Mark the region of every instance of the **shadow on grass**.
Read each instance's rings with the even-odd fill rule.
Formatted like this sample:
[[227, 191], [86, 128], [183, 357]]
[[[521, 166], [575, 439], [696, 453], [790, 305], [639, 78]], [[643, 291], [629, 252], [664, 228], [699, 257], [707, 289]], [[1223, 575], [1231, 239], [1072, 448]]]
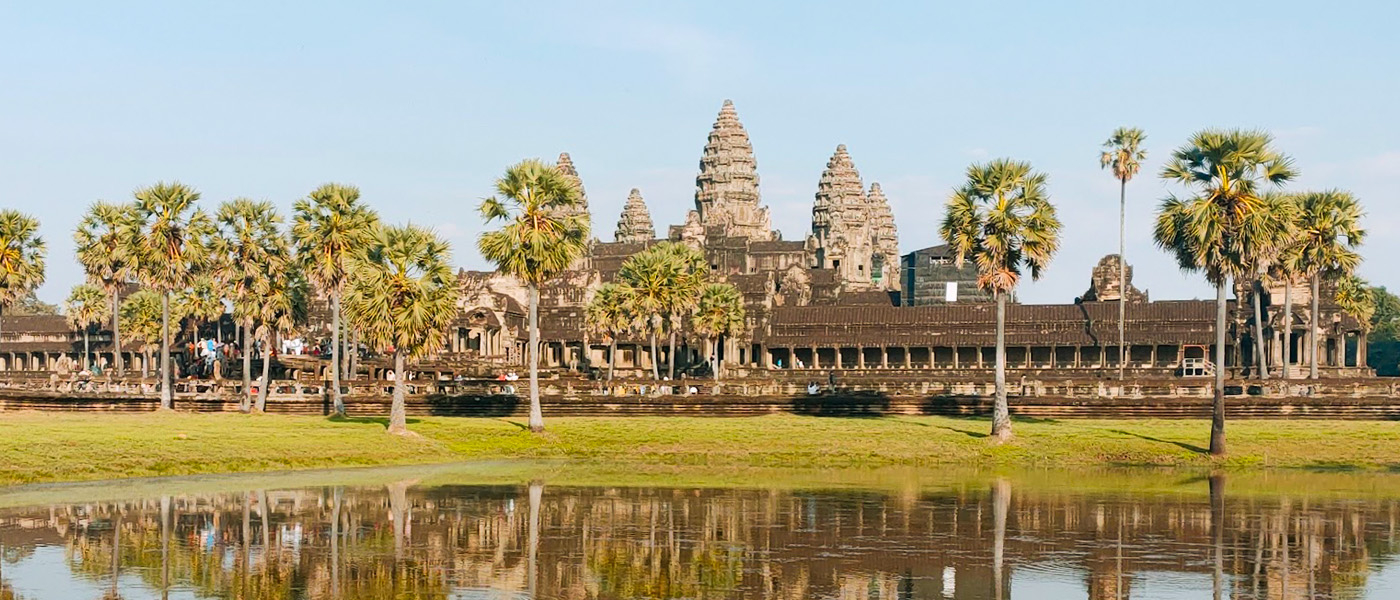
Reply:
[[973, 438], [988, 438], [990, 434], [943, 425], [935, 425], [934, 427], [958, 433], [961, 433]]
[[1137, 438], [1148, 441], [1172, 445], [1199, 454], [1209, 454], [1209, 450], [1203, 447], [1182, 442], [1171, 441], [1118, 429], [1112, 429], [1110, 432]]
[[495, 419], [501, 422], [509, 424], [514, 426], [522, 431], [528, 432], [529, 430], [528, 424], [513, 420], [507, 419]]
[[[327, 421], [335, 423], [362, 424], [377, 424], [387, 429], [389, 425], [389, 417], [344, 417], [332, 416], [327, 418]], [[406, 418], [406, 424], [411, 425], [421, 423], [421, 419], [411, 418]]]

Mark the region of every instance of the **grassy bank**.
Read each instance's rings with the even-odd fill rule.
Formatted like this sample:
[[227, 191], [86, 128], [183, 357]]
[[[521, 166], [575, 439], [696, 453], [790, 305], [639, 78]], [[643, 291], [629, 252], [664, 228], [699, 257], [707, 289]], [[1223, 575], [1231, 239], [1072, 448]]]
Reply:
[[828, 418], [785, 415], [755, 418], [563, 418], [550, 420], [547, 434], [531, 435], [514, 419], [411, 418], [410, 427], [422, 436], [403, 439], [385, 434], [381, 421], [355, 419], [343, 421], [306, 417], [174, 413], [123, 415], [0, 413], [0, 484], [378, 465], [422, 464], [485, 459], [563, 459], [630, 469], [700, 465], [714, 467], [809, 468], [957, 466], [962, 467], [1050, 467], [1155, 466], [1242, 469], [1258, 467], [1333, 470], [1400, 470], [1400, 422], [1240, 421], [1228, 425], [1231, 455], [1215, 462], [1203, 452], [1210, 425], [1204, 421], [1129, 420], [1017, 422], [1014, 442], [998, 446], [985, 440], [986, 421], [936, 417]]

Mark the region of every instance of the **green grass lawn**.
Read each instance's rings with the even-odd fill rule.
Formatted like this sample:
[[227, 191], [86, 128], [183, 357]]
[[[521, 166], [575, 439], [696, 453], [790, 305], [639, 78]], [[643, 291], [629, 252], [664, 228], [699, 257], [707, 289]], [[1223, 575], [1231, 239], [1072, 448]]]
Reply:
[[986, 440], [987, 420], [932, 417], [835, 418], [782, 415], [752, 418], [628, 417], [549, 419], [547, 433], [533, 436], [515, 419], [415, 418], [409, 424], [421, 437], [401, 437], [386, 435], [382, 421], [262, 415], [165, 413], [141, 414], [0, 413], [0, 485], [136, 477], [502, 459], [565, 459], [583, 464], [606, 465], [621, 471], [691, 466], [715, 468], [847, 468], [947, 466], [1000, 468], [1163, 467], [1246, 469], [1258, 467], [1325, 470], [1400, 470], [1400, 422], [1302, 421], [1239, 421], [1228, 424], [1230, 457], [1216, 462], [1204, 453], [1210, 425], [1205, 421], [1153, 420], [1017, 421], [1015, 441], [997, 446]]

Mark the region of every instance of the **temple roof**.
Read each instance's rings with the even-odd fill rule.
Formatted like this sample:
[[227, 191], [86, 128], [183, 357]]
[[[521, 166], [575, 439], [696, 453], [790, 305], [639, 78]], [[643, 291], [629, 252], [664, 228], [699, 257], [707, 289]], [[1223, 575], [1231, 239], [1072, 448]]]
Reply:
[[[772, 313], [770, 330], [763, 342], [775, 346], [790, 344], [800, 347], [841, 345], [848, 346], [995, 346], [995, 304], [950, 304], [912, 307], [874, 306], [831, 306], [775, 307]], [[1022, 346], [1076, 345], [1087, 346], [1106, 344], [1116, 337], [1117, 307], [1111, 304], [1089, 303], [1079, 305], [1007, 305], [1007, 345]], [[1134, 308], [1127, 322], [1128, 337], [1138, 344], [1212, 344], [1214, 335], [1211, 329], [1215, 308], [1213, 301], [1186, 300], [1144, 303]]]

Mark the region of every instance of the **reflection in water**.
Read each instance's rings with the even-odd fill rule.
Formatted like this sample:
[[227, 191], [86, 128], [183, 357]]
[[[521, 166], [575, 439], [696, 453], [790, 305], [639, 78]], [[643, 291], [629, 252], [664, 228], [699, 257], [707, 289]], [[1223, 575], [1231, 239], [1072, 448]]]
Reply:
[[336, 598], [527, 598], [560, 599], [688, 598], [837, 599], [941, 599], [1078, 598], [1124, 600], [1135, 597], [1247, 599], [1394, 598], [1397, 502], [1390, 500], [1345, 500], [1227, 495], [1225, 477], [1209, 477], [1207, 494], [1086, 494], [1022, 487], [1006, 478], [924, 492], [784, 491], [737, 489], [575, 488], [532, 482], [524, 486], [423, 486], [410, 479], [375, 487], [263, 490], [0, 510], [0, 600], [55, 598]]

